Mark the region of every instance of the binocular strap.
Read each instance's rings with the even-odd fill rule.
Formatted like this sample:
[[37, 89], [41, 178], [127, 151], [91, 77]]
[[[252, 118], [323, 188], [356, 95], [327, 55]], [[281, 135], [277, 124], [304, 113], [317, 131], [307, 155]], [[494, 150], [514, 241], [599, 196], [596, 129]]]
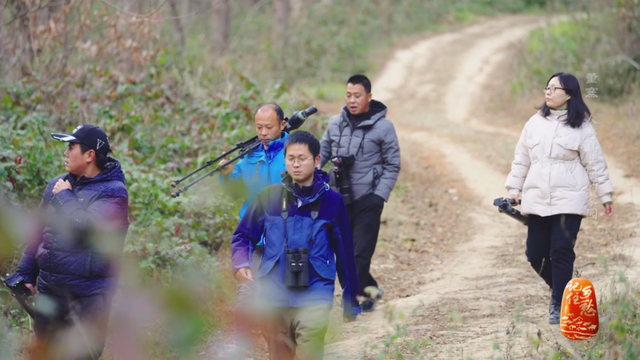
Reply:
[[[287, 190], [283, 185], [282, 190], [282, 201], [281, 216], [283, 220], [284, 224], [285, 249], [288, 249], [288, 245], [287, 222], [288, 217], [287, 194]], [[309, 235], [308, 244], [312, 243], [313, 228], [316, 220], [319, 214], [319, 211], [321, 199], [317, 198], [312, 204], [311, 212], [312, 224], [310, 228]]]

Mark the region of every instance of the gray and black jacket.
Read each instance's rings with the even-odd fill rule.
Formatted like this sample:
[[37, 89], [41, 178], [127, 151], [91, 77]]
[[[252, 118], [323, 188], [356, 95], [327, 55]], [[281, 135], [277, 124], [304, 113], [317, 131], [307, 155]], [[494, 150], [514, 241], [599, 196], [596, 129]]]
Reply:
[[334, 156], [355, 154], [355, 162], [350, 171], [353, 193], [353, 199], [357, 200], [367, 194], [374, 193], [387, 201], [398, 177], [401, 165], [400, 151], [397, 136], [392, 122], [386, 118], [387, 108], [384, 104], [375, 100], [371, 100], [370, 107], [371, 118], [363, 121], [354, 129], [349, 120], [346, 107], [343, 107], [341, 114], [333, 116], [321, 140], [321, 168]]

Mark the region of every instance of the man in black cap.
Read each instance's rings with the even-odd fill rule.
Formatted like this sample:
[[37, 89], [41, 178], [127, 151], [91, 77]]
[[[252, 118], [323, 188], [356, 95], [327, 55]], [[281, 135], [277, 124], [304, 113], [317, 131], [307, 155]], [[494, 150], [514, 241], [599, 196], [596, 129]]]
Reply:
[[14, 276], [21, 276], [32, 293], [36, 294], [36, 313], [34, 321], [34, 331], [40, 344], [44, 344], [51, 358], [98, 358], [103, 350], [111, 301], [116, 288], [116, 278], [125, 238], [128, 228], [128, 196], [124, 175], [119, 162], [108, 156], [111, 150], [107, 136], [98, 126], [80, 125], [70, 134], [51, 134], [54, 139], [68, 143], [68, 149], [64, 152], [66, 173], [55, 178], [48, 184], [39, 208], [43, 219], [42, 229], [35, 240], [27, 245]]

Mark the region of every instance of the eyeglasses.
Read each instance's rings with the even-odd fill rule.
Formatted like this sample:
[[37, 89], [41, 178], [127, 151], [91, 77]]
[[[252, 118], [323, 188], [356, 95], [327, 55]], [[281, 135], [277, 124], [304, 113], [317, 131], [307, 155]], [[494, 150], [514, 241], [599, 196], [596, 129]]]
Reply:
[[544, 92], [547, 93], [547, 92], [554, 93], [557, 89], [565, 90], [565, 89], [561, 87], [557, 87], [553, 86], [555, 87], [544, 87]]
[[311, 159], [313, 158], [287, 158], [286, 161], [287, 163], [292, 164], [297, 164], [295, 163], [301, 164], [305, 163]]

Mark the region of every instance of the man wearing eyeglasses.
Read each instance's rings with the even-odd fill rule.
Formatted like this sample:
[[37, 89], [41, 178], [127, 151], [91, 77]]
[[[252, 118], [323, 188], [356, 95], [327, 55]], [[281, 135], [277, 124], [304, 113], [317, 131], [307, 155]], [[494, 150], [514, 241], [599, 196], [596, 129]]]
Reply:
[[[356, 298], [357, 279], [350, 228], [344, 203], [340, 194], [330, 188], [328, 184], [328, 174], [317, 167], [320, 161], [320, 144], [315, 136], [307, 132], [299, 131], [292, 134], [285, 142], [285, 161], [288, 175], [278, 184], [270, 186], [259, 193], [251, 204], [234, 233], [231, 246], [234, 273], [236, 277], [246, 282], [258, 282], [266, 320], [265, 334], [269, 348], [270, 359], [275, 360], [303, 359], [308, 360], [323, 359], [325, 335], [334, 298], [336, 273], [343, 288], [342, 304], [344, 321], [353, 321], [360, 312], [360, 307]], [[248, 267], [249, 249], [260, 240], [264, 240], [263, 258], [258, 269], [253, 270]]]

